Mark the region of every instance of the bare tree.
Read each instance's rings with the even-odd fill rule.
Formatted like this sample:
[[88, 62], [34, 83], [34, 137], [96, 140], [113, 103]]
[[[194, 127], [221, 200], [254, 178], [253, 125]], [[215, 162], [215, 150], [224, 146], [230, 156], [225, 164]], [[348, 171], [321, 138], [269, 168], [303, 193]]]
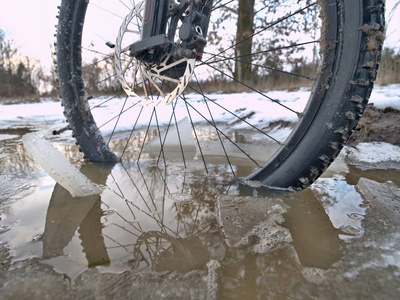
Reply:
[[254, 32], [254, 0], [239, 0], [236, 37], [235, 56], [239, 59], [235, 60], [235, 65], [234, 78], [242, 82], [250, 82], [252, 75], [252, 66], [251, 68], [252, 59], [251, 55], [247, 55], [252, 53], [253, 38]]
[[0, 29], [0, 98], [37, 98], [37, 89], [33, 86], [31, 81], [32, 67], [30, 60], [24, 61], [18, 56], [18, 51], [11, 40], [7, 38], [5, 32]]
[[[300, 5], [298, 0], [239, 0], [229, 5], [220, 8], [218, 17], [214, 22], [210, 30], [209, 44], [224, 53], [218, 56], [219, 64], [219, 69], [224, 70], [238, 81], [244, 82], [255, 81], [259, 78], [270, 74], [276, 70], [280, 70], [291, 65], [298, 68], [299, 62], [306, 62], [305, 58], [300, 58], [295, 54], [303, 51], [304, 47], [289, 46], [296, 44], [300, 32], [307, 33], [316, 40], [316, 34], [318, 27], [318, 5], [313, 5], [311, 0], [302, 1]], [[227, 38], [227, 29], [222, 35], [220, 31], [236, 25], [235, 34]], [[310, 62], [317, 63], [317, 48], [314, 48]], [[291, 15], [295, 10], [300, 11], [296, 14]], [[230, 51], [223, 51], [224, 48], [230, 48]], [[231, 44], [226, 45], [228, 39]], [[300, 8], [308, 8], [303, 10]]]
[[4, 31], [0, 29], [0, 68], [1, 68], [10, 72], [12, 72], [13, 66], [13, 59], [16, 53], [17, 53], [17, 49], [13, 47], [12, 42], [12, 41], [6, 38], [6, 35]]

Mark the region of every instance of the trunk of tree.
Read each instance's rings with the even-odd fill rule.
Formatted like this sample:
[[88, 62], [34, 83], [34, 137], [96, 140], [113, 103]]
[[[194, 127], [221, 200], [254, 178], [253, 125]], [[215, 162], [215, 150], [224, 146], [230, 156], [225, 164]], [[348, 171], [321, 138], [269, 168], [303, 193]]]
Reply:
[[[251, 54], [252, 50], [253, 37], [254, 31], [254, 0], [239, 0], [238, 18], [237, 25], [237, 30], [235, 52], [238, 61], [235, 61], [235, 70], [234, 75], [235, 79], [245, 82], [250, 82], [252, 79], [252, 66], [251, 68], [252, 57], [248, 54]], [[244, 55], [250, 56], [240, 57]]]

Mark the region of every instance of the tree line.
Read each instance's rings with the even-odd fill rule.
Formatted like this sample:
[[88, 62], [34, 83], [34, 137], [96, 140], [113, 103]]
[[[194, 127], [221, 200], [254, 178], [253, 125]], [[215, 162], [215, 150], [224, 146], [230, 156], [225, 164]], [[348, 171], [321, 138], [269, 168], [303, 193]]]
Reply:
[[[206, 51], [219, 54], [213, 56], [213, 61], [209, 63], [208, 78], [203, 78], [207, 83], [207, 90], [222, 90], [226, 92], [232, 92], [245, 90], [246, 84], [258, 89], [267, 89], [294, 88], [311, 84], [315, 74], [319, 62], [318, 30], [320, 26], [319, 12], [316, 5], [312, 5], [313, 1], [306, 0], [306, 6], [310, 4], [307, 10], [302, 11], [289, 19], [282, 18], [272, 30], [266, 30], [273, 21], [270, 16], [285, 15], [285, 10], [295, 4], [296, 0], [239, 0], [233, 5], [225, 6], [210, 26]], [[54, 66], [49, 70], [45, 71], [39, 61], [19, 54], [18, 50], [7, 37], [4, 31], [0, 29], [0, 99], [8, 99], [37, 100], [42, 96], [57, 97], [57, 81]], [[120, 92], [121, 88], [115, 77], [113, 61], [113, 54], [103, 58], [94, 58], [88, 62], [84, 62], [84, 68], [83, 77], [86, 87], [92, 95], [106, 94]], [[400, 52], [386, 47], [383, 52], [377, 82], [379, 84], [400, 83]], [[299, 45], [296, 39], [298, 35], [307, 33], [306, 43]], [[233, 23], [236, 28], [236, 32], [229, 31], [223, 32], [224, 28], [229, 28]], [[95, 52], [97, 51], [89, 45], [85, 50]], [[231, 45], [225, 45], [226, 41], [230, 41]]]
[[[11, 39], [8, 38], [4, 30], [0, 29], [0, 102], [15, 101], [38, 101], [40, 96], [55, 96], [57, 86], [54, 68], [49, 72], [44, 69], [39, 60], [26, 56], [21, 55]], [[48, 53], [51, 53], [50, 48]]]
[[384, 48], [382, 54], [380, 65], [377, 78], [377, 84], [387, 85], [393, 83], [400, 83], [400, 52], [394, 49], [390, 48]]

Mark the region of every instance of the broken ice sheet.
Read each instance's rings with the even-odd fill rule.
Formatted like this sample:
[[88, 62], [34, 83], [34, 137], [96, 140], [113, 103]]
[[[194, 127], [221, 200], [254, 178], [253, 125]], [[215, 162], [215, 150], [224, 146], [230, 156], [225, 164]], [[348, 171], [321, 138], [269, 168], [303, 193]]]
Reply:
[[339, 235], [341, 239], [346, 239], [362, 235], [364, 231], [362, 227], [362, 222], [367, 208], [361, 206], [363, 200], [359, 193], [356, 190], [354, 186], [348, 184], [342, 176], [332, 178], [321, 178], [315, 182], [311, 188], [317, 198], [322, 204], [334, 227], [341, 230], [343, 234]]
[[103, 190], [92, 182], [77, 169], [73, 165], [68, 162], [64, 155], [47, 142], [44, 139], [39, 133], [29, 133], [23, 136], [22, 140], [25, 146], [32, 155], [38, 164], [55, 180], [62, 186], [70, 192], [73, 197], [82, 197], [100, 194]]
[[[243, 197], [221, 196], [218, 199], [218, 221], [222, 229], [226, 243], [231, 247], [249, 246], [254, 253], [265, 253], [285, 244], [292, 242], [292, 237], [289, 230], [279, 225], [284, 221], [282, 214], [286, 213], [286, 206], [282, 200], [276, 198], [254, 197]], [[257, 237], [255, 245], [251, 243], [251, 237]]]

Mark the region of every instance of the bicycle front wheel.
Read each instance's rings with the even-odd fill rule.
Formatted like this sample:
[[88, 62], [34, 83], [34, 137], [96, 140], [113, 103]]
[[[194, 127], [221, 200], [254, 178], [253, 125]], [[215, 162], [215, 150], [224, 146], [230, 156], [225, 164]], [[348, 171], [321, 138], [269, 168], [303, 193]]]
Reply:
[[[234, 176], [260, 182], [265, 186], [296, 189], [306, 188], [317, 179], [337, 156], [354, 130], [366, 106], [376, 75], [383, 39], [384, 23], [383, 14], [384, 4], [382, 0], [268, 1], [213, 1], [211, 19], [207, 37], [207, 45], [197, 58], [175, 54], [150, 62], [129, 53], [129, 45], [140, 40], [145, 8], [145, 2], [98, 0], [63, 0], [60, 7], [57, 31], [57, 65], [61, 97], [67, 119], [79, 146], [87, 159], [95, 161], [113, 161], [133, 159], [139, 163], [149, 159], [166, 162], [180, 160], [186, 165], [194, 158], [201, 162], [206, 171], [213, 169], [231, 172]], [[183, 41], [180, 29], [191, 12], [188, 7], [179, 12], [180, 1], [169, 1], [165, 8], [175, 12], [169, 15], [166, 34], [177, 48]], [[203, 5], [210, 5], [210, 1], [203, 1]]]

